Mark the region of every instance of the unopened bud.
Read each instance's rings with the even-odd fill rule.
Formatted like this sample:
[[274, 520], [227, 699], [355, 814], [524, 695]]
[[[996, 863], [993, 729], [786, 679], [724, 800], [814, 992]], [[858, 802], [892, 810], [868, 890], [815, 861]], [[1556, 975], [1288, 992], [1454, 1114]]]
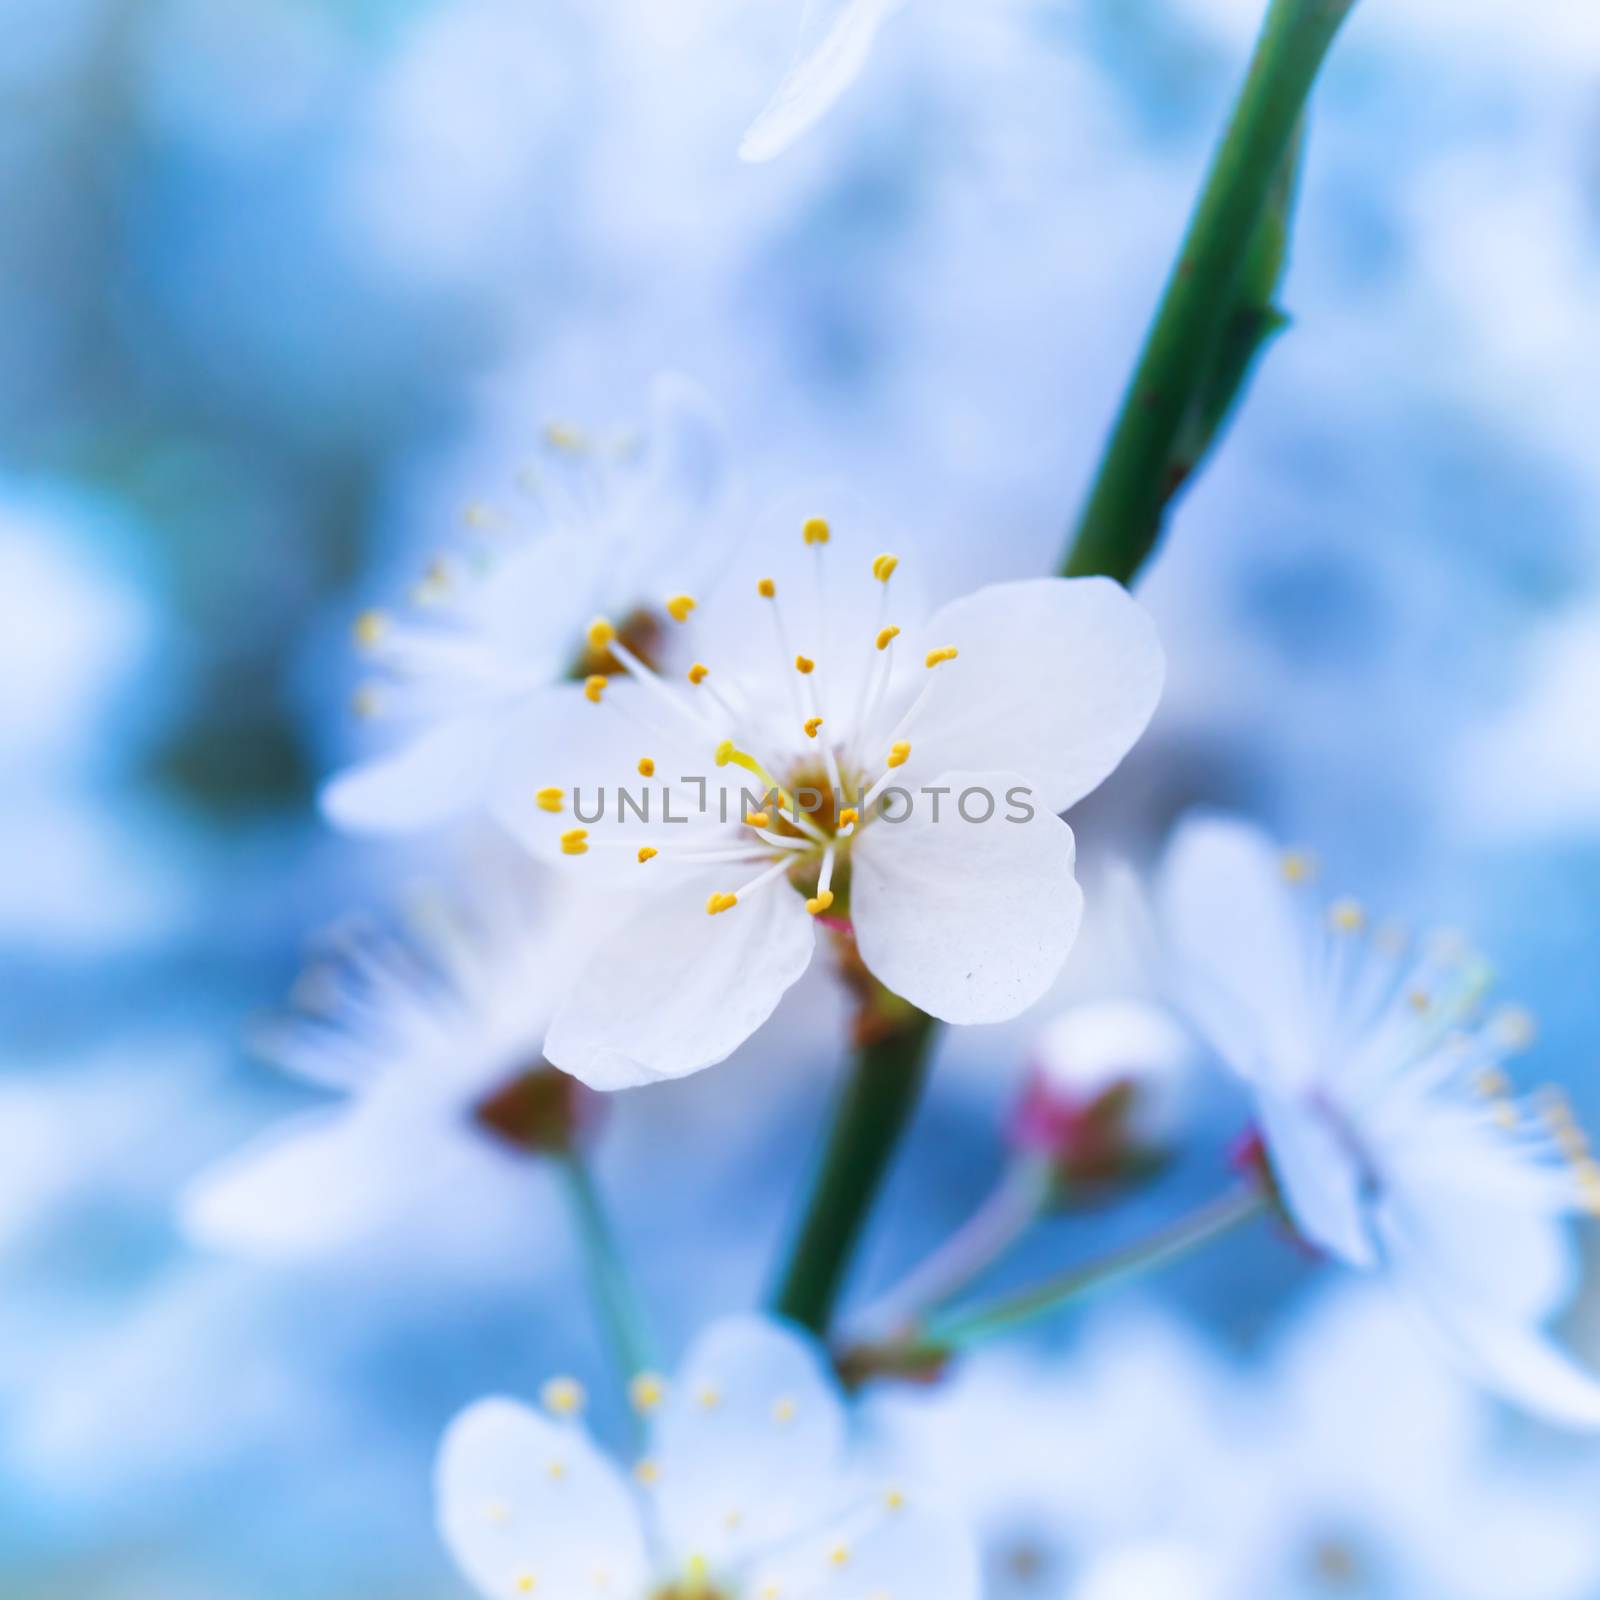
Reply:
[[1071, 1193], [1142, 1176], [1166, 1158], [1179, 1132], [1194, 1048], [1189, 1035], [1165, 1010], [1140, 1001], [1109, 1000], [1079, 1004], [1056, 1017], [1040, 1034], [1034, 1047], [1032, 1071], [1012, 1124], [1011, 1139], [1015, 1149], [1051, 1163], [1063, 1188]]

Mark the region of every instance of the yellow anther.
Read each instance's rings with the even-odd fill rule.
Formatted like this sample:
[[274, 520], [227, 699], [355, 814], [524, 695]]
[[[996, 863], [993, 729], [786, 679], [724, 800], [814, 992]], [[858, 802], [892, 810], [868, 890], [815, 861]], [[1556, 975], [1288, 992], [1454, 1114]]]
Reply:
[[1531, 1013], [1521, 1007], [1509, 1006], [1496, 1012], [1490, 1020], [1489, 1028], [1497, 1043], [1507, 1050], [1518, 1051], [1526, 1049], [1533, 1044], [1537, 1031], [1537, 1025]]
[[758, 1600], [780, 1600], [782, 1592], [779, 1585], [775, 1583], [767, 1583], [758, 1592]]
[[436, 560], [429, 565], [422, 578], [411, 590], [411, 601], [420, 606], [431, 605], [443, 599], [449, 592], [451, 585], [451, 573], [443, 560]]
[[639, 865], [645, 864], [659, 853], [655, 847], [645, 845], [638, 848], [636, 859]]
[[541, 1390], [541, 1400], [546, 1409], [556, 1416], [570, 1416], [581, 1412], [586, 1404], [587, 1396], [584, 1387], [576, 1380], [570, 1377], [556, 1377], [548, 1381]]
[[502, 1526], [509, 1522], [511, 1515], [511, 1507], [503, 1500], [496, 1499], [489, 1502], [485, 1509], [486, 1519], [493, 1525]]
[[547, 443], [556, 449], [571, 453], [583, 453], [588, 447], [588, 441], [581, 430], [571, 425], [553, 422], [544, 427], [544, 436]]
[[709, 675], [709, 668], [698, 662], [692, 665], [688, 671], [687, 676], [690, 683], [697, 686]]
[[825, 545], [831, 540], [831, 529], [827, 519], [814, 516], [806, 521], [802, 529], [803, 541], [808, 545]]
[[1407, 993], [1407, 1004], [1411, 1009], [1419, 1014], [1425, 1014], [1431, 1006], [1431, 998], [1424, 990], [1414, 989]]
[[884, 1492], [883, 1501], [885, 1508], [890, 1511], [898, 1511], [904, 1508], [905, 1498], [900, 1490], [891, 1488]]
[[463, 507], [461, 514], [462, 521], [467, 527], [479, 530], [486, 530], [497, 526], [500, 520], [499, 514], [490, 506], [481, 501], [469, 503]]
[[725, 739], [718, 744], [714, 753], [715, 764], [719, 767], [725, 767], [739, 753], [732, 739]]
[[769, 827], [771, 821], [770, 814], [765, 811], [757, 811], [749, 814], [743, 819], [749, 827], [760, 829]]
[[931, 669], [943, 663], [958, 658], [958, 647], [948, 646], [938, 648], [928, 652], [925, 658], [925, 667]]
[[565, 1478], [567, 1471], [566, 1463], [558, 1458], [549, 1462], [547, 1468], [547, 1474], [553, 1480], [561, 1480]]
[[890, 768], [897, 768], [903, 765], [909, 757], [912, 749], [908, 741], [898, 741], [892, 745], [885, 764]]
[[793, 1398], [784, 1395], [775, 1401], [772, 1408], [772, 1417], [774, 1422], [780, 1425], [785, 1425], [793, 1421], [797, 1413], [797, 1404]]
[[698, 1404], [705, 1410], [715, 1410], [721, 1405], [723, 1397], [720, 1390], [713, 1385], [706, 1384], [702, 1386], [697, 1392], [695, 1397]]
[[743, 1520], [742, 1512], [735, 1508], [730, 1510], [725, 1513], [722, 1520], [724, 1529], [730, 1532], [736, 1531], [741, 1525]]
[[898, 557], [885, 553], [874, 558], [872, 565], [872, 574], [875, 579], [887, 583], [898, 565]]
[[382, 700], [377, 690], [370, 685], [361, 687], [351, 697], [351, 708], [356, 717], [366, 720], [378, 716], [382, 709]]
[[593, 674], [586, 678], [583, 691], [585, 696], [591, 703], [600, 704], [608, 680], [604, 674]]
[[586, 639], [591, 649], [598, 651], [603, 650], [610, 646], [617, 638], [616, 629], [610, 621], [603, 617], [597, 617], [587, 626]]
[[656, 768], [655, 761], [650, 757], [646, 756], [640, 758], [637, 764], [637, 771], [640, 776], [647, 778], [654, 776]]
[[1473, 1077], [1473, 1085], [1480, 1093], [1488, 1097], [1496, 1097], [1510, 1093], [1511, 1081], [1505, 1072], [1498, 1068], [1485, 1068]]
[[831, 890], [822, 890], [815, 896], [807, 899], [805, 903], [807, 911], [814, 916], [820, 915], [830, 909], [834, 902], [835, 897]]
[[534, 796], [538, 808], [549, 813], [558, 813], [563, 809], [565, 791], [557, 786], [548, 786], [539, 789]]
[[853, 825], [859, 821], [859, 811], [854, 807], [845, 807], [839, 813], [837, 821], [838, 828], [842, 830]]
[[564, 854], [578, 856], [588, 852], [588, 834], [586, 829], [580, 827], [565, 831], [560, 836], [560, 848]]
[[525, 1594], [532, 1593], [536, 1587], [536, 1578], [531, 1574], [523, 1574], [517, 1578], [516, 1583], [517, 1592]]
[[823, 724], [824, 720], [820, 715], [807, 718], [803, 725], [806, 735], [810, 738], [816, 738], [818, 731]]
[[849, 1563], [851, 1555], [848, 1545], [841, 1543], [836, 1545], [829, 1551], [828, 1560], [834, 1567], [843, 1567]]
[[1308, 882], [1314, 879], [1316, 871], [1315, 859], [1307, 852], [1299, 850], [1288, 850], [1281, 856], [1280, 869], [1284, 880], [1293, 884]]
[[874, 646], [880, 651], [886, 650], [891, 642], [900, 634], [901, 630], [897, 625], [887, 625], [878, 632]]
[[808, 675], [815, 670], [815, 661], [803, 655], [797, 655], [794, 663], [797, 671], [803, 675]]
[[389, 630], [390, 620], [387, 614], [379, 610], [373, 609], [362, 612], [357, 618], [353, 626], [354, 639], [358, 646], [368, 649], [373, 648], [380, 644]]
[[737, 896], [729, 892], [714, 892], [708, 898], [706, 905], [707, 914], [716, 915], [734, 907], [737, 903]]
[[1366, 922], [1366, 914], [1360, 903], [1348, 897], [1337, 901], [1328, 909], [1328, 923], [1334, 931], [1344, 933], [1354, 933], [1362, 930]]
[[665, 608], [668, 614], [675, 622], [684, 623], [696, 606], [695, 598], [687, 594], [681, 593], [666, 599]]
[[762, 598], [771, 599], [775, 598], [776, 592], [776, 586], [774, 580], [769, 577], [762, 577], [758, 582], [757, 587], [758, 593]]
[[630, 1381], [628, 1389], [630, 1403], [639, 1414], [646, 1415], [657, 1409], [665, 1397], [666, 1385], [661, 1376], [652, 1372], [642, 1372], [635, 1375]]
[[660, 1480], [660, 1469], [658, 1463], [652, 1459], [647, 1457], [639, 1460], [635, 1465], [633, 1471], [636, 1481], [647, 1487], [652, 1486]]

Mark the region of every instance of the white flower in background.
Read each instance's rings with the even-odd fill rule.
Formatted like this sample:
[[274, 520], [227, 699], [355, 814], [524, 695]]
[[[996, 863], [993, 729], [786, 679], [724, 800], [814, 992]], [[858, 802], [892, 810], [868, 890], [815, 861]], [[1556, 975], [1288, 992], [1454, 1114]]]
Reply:
[[1184, 823], [1169, 849], [1158, 892], [1177, 993], [1221, 1056], [1252, 1088], [1271, 1173], [1296, 1224], [1306, 1237], [1353, 1267], [1385, 1267], [1416, 1296], [1450, 1346], [1485, 1382], [1526, 1406], [1573, 1423], [1600, 1425], [1600, 1385], [1556, 1349], [1540, 1328], [1575, 1288], [1576, 1261], [1564, 1219], [1600, 1194], [1600, 1174], [1563, 1102], [1548, 1095], [1534, 1107], [1510, 1099], [1503, 1062], [1532, 1035], [1526, 1015], [1511, 1009], [1480, 1017], [1489, 971], [1455, 936], [1437, 936], [1418, 947], [1396, 930], [1372, 929], [1354, 901], [1319, 902], [1306, 858], [1282, 852], [1246, 823], [1207, 817]]
[[783, 1325], [756, 1316], [717, 1322], [696, 1342], [675, 1382], [640, 1376], [633, 1392], [649, 1423], [648, 1449], [629, 1475], [595, 1446], [577, 1417], [583, 1395], [569, 1379], [546, 1385], [547, 1416], [509, 1399], [488, 1399], [471, 1406], [454, 1421], [443, 1440], [436, 1476], [438, 1516], [444, 1539], [463, 1572], [489, 1600], [580, 1600], [600, 1594], [622, 1600], [977, 1600], [977, 1565], [969, 1534], [947, 1509], [896, 1483], [863, 1481], [847, 1463], [845, 1408], [813, 1345]]
[[592, 639], [619, 656], [632, 681], [590, 680], [583, 720], [566, 744], [528, 755], [517, 808], [500, 817], [536, 849], [604, 879], [620, 872], [652, 897], [610, 940], [565, 997], [545, 1044], [550, 1060], [599, 1089], [679, 1076], [723, 1059], [763, 1022], [811, 961], [820, 920], [887, 989], [949, 1023], [984, 1023], [1014, 1016], [1045, 992], [1073, 943], [1081, 909], [1071, 829], [1056, 815], [1099, 785], [1141, 733], [1158, 699], [1165, 664], [1152, 622], [1120, 586], [1103, 579], [1046, 579], [991, 585], [941, 608], [914, 644], [895, 557], [856, 547], [840, 525], [796, 518], [790, 533], [764, 547], [771, 566], [734, 581], [686, 627], [697, 657], [676, 683], [652, 671], [598, 618]]
[[556, 1147], [573, 1132], [579, 1087], [544, 1063], [538, 1044], [561, 980], [557, 963], [563, 953], [544, 903], [522, 873], [496, 883], [478, 882], [470, 892], [417, 898], [401, 933], [355, 919], [328, 939], [326, 950], [298, 979], [287, 1014], [259, 1029], [260, 1053], [294, 1075], [345, 1096], [335, 1109], [307, 1113], [196, 1178], [180, 1201], [181, 1221], [192, 1240], [251, 1256], [296, 1257], [339, 1249], [393, 1221], [426, 1196], [442, 1194], [485, 1159], [491, 1133], [524, 1148]]
[[807, 0], [796, 57], [782, 82], [742, 139], [738, 154], [748, 162], [764, 162], [778, 155], [816, 124], [861, 75], [881, 25], [903, 4], [905, 0]]
[[586, 677], [616, 671], [615, 659], [588, 646], [584, 627], [597, 610], [615, 616], [624, 639], [646, 661], [670, 655], [670, 634], [723, 554], [717, 537], [725, 479], [720, 425], [705, 394], [681, 377], [662, 376], [652, 385], [649, 435], [594, 439], [565, 424], [545, 429], [541, 458], [518, 481], [526, 514], [491, 506], [469, 506], [465, 517], [478, 542], [436, 562], [414, 590], [404, 615], [372, 609], [358, 617], [354, 635], [374, 674], [357, 694], [357, 712], [394, 729], [393, 749], [333, 779], [323, 793], [323, 809], [335, 824], [357, 831], [397, 832], [425, 827], [490, 805], [504, 771], [506, 752], [541, 739]]
[[1221, 1576], [1202, 1552], [1189, 1544], [1157, 1542], [1115, 1550], [1093, 1558], [1071, 1592], [1071, 1600], [1222, 1600], [1226, 1593]]

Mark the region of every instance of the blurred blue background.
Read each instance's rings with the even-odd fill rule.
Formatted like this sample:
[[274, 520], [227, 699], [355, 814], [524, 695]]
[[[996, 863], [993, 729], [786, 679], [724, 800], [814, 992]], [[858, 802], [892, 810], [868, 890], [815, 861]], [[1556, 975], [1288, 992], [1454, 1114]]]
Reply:
[[[864, 79], [818, 131], [772, 167], [740, 166], [736, 140], [785, 65], [797, 0], [4, 0], [0, 5], [0, 744], [8, 862], [0, 881], [0, 1593], [175, 1600], [461, 1595], [433, 1538], [427, 1469], [437, 1431], [461, 1402], [598, 1360], [554, 1189], [536, 1164], [507, 1162], [418, 1236], [292, 1267], [224, 1261], [180, 1242], [173, 1198], [198, 1169], [310, 1099], [244, 1053], [245, 1024], [288, 990], [309, 931], [391, 892], [427, 860], [330, 837], [315, 815], [315, 784], [351, 748], [349, 620], [448, 544], [462, 503], [498, 494], [544, 421], [635, 418], [653, 372], [688, 372], [725, 408], [746, 501], [820, 477], [848, 481], [938, 557], [937, 589], [1048, 569], [1083, 489], [1259, 17], [1252, 0], [915, 0], [886, 27]], [[1600, 1031], [1600, 590], [1600, 22], [1588, 0], [1525, 9], [1487, 0], [1361, 0], [1318, 96], [1285, 300], [1293, 318], [1143, 586], [1171, 655], [1170, 692], [1146, 743], [1076, 819], [1085, 858], [1149, 854], [1186, 804], [1237, 805], [1319, 852], [1333, 879], [1403, 916], [1469, 927], [1542, 1022], [1537, 1067], [1600, 1117], [1593, 1042]], [[618, 1106], [600, 1165], [670, 1338], [761, 1291], [835, 1073], [842, 1005], [820, 980], [729, 1066]], [[998, 1127], [1037, 1020], [953, 1038], [866, 1257], [862, 1288], [886, 1279], [975, 1202], [999, 1163]], [[1161, 1285], [1253, 1371], [1311, 1272], [1264, 1234]], [[1128, 1227], [1212, 1186], [1238, 1109], [1218, 1090], [1194, 1152], [1129, 1213]], [[1080, 1247], [1071, 1223], [1042, 1242], [1044, 1256]]]

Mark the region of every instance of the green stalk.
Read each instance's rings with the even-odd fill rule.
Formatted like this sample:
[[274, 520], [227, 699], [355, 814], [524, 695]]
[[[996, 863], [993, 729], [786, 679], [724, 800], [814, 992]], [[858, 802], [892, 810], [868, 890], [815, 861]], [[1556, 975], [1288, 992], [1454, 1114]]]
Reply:
[[929, 1050], [936, 1033], [934, 1018], [910, 1009], [887, 1032], [858, 1050], [835, 1110], [830, 1135], [789, 1261], [774, 1301], [774, 1310], [825, 1337], [857, 1244], [900, 1137], [913, 1112], [927, 1075]]
[[1283, 266], [1303, 112], [1324, 57], [1355, 0], [1271, 0], [1245, 81], [1211, 166], [1061, 569], [1066, 576], [1105, 574], [1129, 584], [1158, 541], [1167, 507], [1219, 433], [1240, 393], [1254, 357], [1284, 321], [1271, 300]]
[[636, 1374], [654, 1369], [653, 1344], [645, 1317], [593, 1177], [581, 1153], [569, 1146], [553, 1156], [564, 1186], [587, 1269], [595, 1307], [624, 1384]]

